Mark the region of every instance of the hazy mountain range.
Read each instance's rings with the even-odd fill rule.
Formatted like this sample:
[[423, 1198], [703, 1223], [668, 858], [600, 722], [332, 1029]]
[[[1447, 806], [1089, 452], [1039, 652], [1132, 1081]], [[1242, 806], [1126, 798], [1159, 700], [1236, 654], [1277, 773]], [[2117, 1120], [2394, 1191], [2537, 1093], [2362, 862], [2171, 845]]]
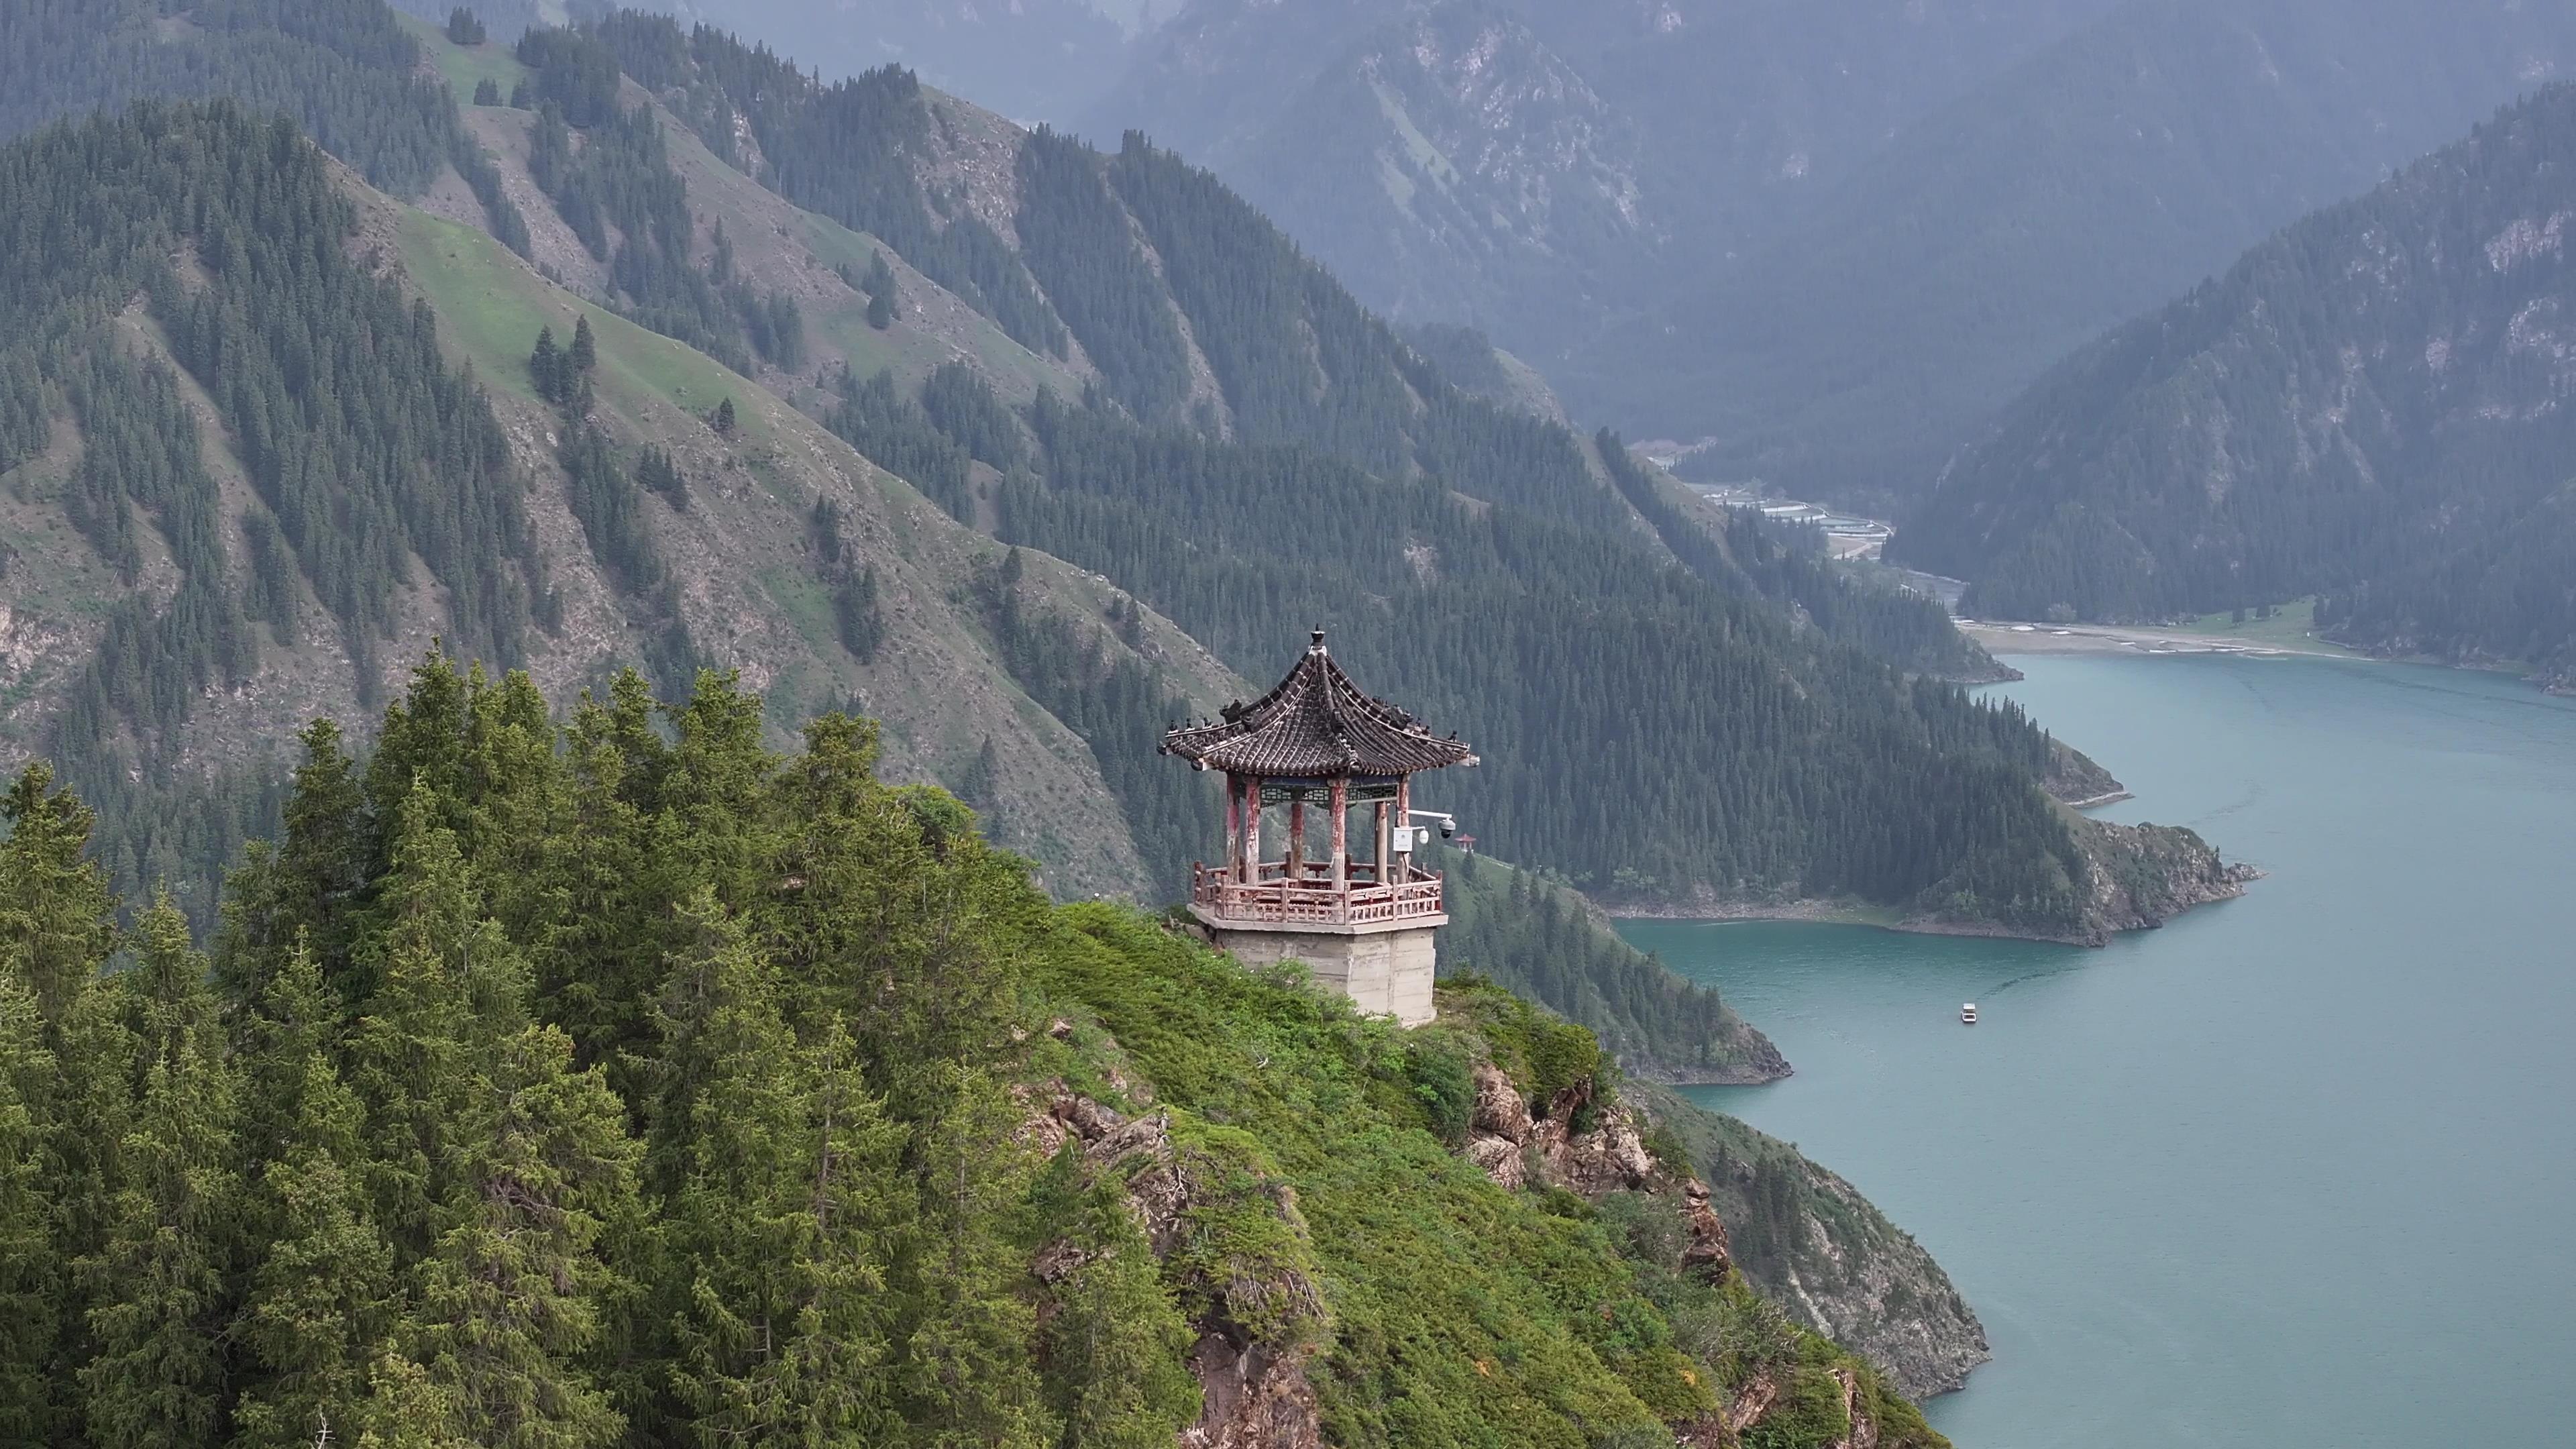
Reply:
[[[2566, 5], [2502, 0], [1991, 0], [1829, 0], [1811, 4], [1644, 0], [1572, 8], [1513, 0], [1199, 1], [1127, 32], [1096, 10], [1062, 35], [1048, 5], [925, 7], [940, 31], [977, 36], [989, 63], [981, 76], [946, 70], [967, 95], [1018, 117], [1055, 120], [1107, 144], [1131, 127], [1219, 172], [1374, 305], [1399, 320], [1474, 324], [1545, 372], [1575, 414], [1640, 434], [1712, 441], [1692, 469], [1884, 504], [1919, 487], [1977, 422], [2057, 359], [2127, 316], [2188, 288], [2275, 227], [2363, 189], [2576, 60], [2576, 17]], [[812, 14], [812, 7], [742, 0], [702, 10], [775, 42]], [[850, 49], [847, 65], [897, 51]]]

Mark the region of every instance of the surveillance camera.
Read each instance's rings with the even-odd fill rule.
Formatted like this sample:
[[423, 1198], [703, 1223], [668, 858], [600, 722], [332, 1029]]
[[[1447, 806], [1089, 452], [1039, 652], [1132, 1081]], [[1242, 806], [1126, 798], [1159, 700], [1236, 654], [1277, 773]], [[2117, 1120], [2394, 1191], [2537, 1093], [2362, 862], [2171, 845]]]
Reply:
[[1444, 839], [1453, 837], [1455, 833], [1455, 820], [1444, 819], [1440, 826], [1440, 833]]

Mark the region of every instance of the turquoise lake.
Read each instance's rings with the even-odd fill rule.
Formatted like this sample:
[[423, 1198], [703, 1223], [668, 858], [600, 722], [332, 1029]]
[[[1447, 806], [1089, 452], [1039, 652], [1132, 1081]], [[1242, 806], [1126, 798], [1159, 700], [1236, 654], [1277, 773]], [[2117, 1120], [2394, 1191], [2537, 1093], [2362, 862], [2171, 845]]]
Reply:
[[2137, 793], [2103, 818], [2185, 824], [2270, 873], [2246, 895], [2097, 951], [1816, 925], [1632, 922], [1623, 933], [1724, 994], [1782, 1047], [1797, 1075], [1767, 1088], [1698, 1089], [1697, 1098], [1790, 1141], [1849, 1178], [1942, 1261], [1986, 1324], [1996, 1358], [1929, 1414], [1964, 1449], [2263, 1449], [2576, 1443], [2576, 766], [2576, 705], [2499, 677], [2365, 663], [2202, 657], [2026, 657], [2027, 682], [2001, 688]]

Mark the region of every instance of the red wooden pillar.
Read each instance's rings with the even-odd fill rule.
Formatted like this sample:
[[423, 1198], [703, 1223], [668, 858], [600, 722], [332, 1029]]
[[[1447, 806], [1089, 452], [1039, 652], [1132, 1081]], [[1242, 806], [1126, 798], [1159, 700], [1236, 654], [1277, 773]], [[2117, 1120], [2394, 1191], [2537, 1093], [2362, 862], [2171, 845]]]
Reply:
[[1305, 855], [1305, 806], [1301, 795], [1291, 801], [1288, 808], [1288, 846], [1286, 860], [1285, 878], [1292, 884], [1302, 884]]
[[1227, 797], [1225, 870], [1228, 877], [1237, 883], [1241, 883], [1243, 817], [1242, 780], [1230, 772], [1226, 778]]
[[1348, 874], [1347, 839], [1348, 779], [1336, 777], [1331, 783], [1331, 857], [1332, 885], [1337, 897], [1347, 900]]
[[1247, 885], [1259, 884], [1262, 779], [1257, 776], [1246, 777], [1245, 826], [1243, 868], [1243, 883]]

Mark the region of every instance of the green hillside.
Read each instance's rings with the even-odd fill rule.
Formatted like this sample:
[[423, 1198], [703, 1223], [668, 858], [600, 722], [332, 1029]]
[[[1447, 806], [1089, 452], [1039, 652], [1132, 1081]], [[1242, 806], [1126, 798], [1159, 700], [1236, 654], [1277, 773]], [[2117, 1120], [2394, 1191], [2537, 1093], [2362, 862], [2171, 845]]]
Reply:
[[[539, 508], [535, 537], [584, 546], [528, 605], [573, 608], [581, 648], [544, 661], [559, 685], [620, 648], [672, 678], [705, 661], [743, 664], [786, 716], [860, 689], [889, 718], [902, 765], [982, 790], [987, 734], [1019, 803], [990, 813], [1067, 888], [1130, 888], [1150, 860], [1161, 892], [1211, 835], [1210, 802], [1147, 753], [1161, 725], [1274, 668], [1282, 619], [1328, 624], [1373, 685], [1462, 730], [1493, 764], [1450, 788], [1493, 846], [1591, 888], [1664, 901], [1785, 892], [1836, 895], [2053, 935], [2090, 936], [2087, 853], [2039, 790], [2054, 747], [2025, 721], [1905, 672], [1965, 649], [1930, 603], [1850, 588], [1760, 540], [1735, 540], [1726, 567], [1671, 568], [1700, 538], [1571, 431], [1456, 389], [1218, 179], [1136, 139], [1113, 156], [1003, 123], [890, 70], [827, 86], [719, 33], [626, 12], [580, 29], [533, 29], [513, 46], [527, 94], [468, 109], [477, 187], [434, 182], [420, 204], [490, 232], [596, 307], [685, 345], [766, 393], [733, 398], [739, 431], [710, 427], [727, 401], [705, 363], [663, 353], [651, 380], [622, 370], [640, 337], [620, 331], [587, 396], [608, 415], [552, 421], [580, 398], [533, 399], [501, 333], [538, 284], [488, 250], [470, 269], [507, 278], [483, 287], [443, 277], [455, 248], [427, 240], [416, 284], [440, 288], [504, 415], [516, 466], [564, 471], [570, 536]], [[938, 586], [914, 590], [797, 525], [852, 475], [781, 401], [790, 402], [963, 523], [1106, 577], [1110, 592], [945, 543]], [[937, 685], [907, 699], [865, 676], [872, 663], [924, 684], [958, 671], [881, 642], [895, 600], [954, 657], [979, 654], [1008, 673], [1009, 707], [916, 719]], [[645, 465], [756, 488], [667, 487], [635, 493]], [[420, 68], [420, 41], [390, 22], [379, 64]], [[379, 245], [422, 249], [427, 222], [397, 221]], [[1214, 659], [1142, 622], [1154, 611], [1176, 620]], [[760, 518], [717, 538], [738, 504]], [[524, 321], [572, 320], [560, 300]]]
[[103, 873], [81, 863], [90, 817], [35, 768], [6, 797], [0, 968], [0, 1296], [0, 1432], [28, 1441], [296, 1445], [322, 1435], [423, 1445], [802, 1442], [877, 1446], [1155, 1444], [1266, 1429], [1339, 1444], [1593, 1449], [1673, 1437], [1776, 1446], [1943, 1444], [1869, 1369], [1756, 1298], [1691, 1222], [1685, 1162], [1651, 1164], [1625, 1182], [1508, 1191], [1456, 1154], [1499, 1088], [1581, 1136], [1633, 1130], [1593, 1039], [1497, 993], [1450, 995], [1444, 1024], [1406, 1033], [1293, 982], [1256, 976], [1119, 907], [1051, 907], [952, 796], [879, 783], [872, 723], [823, 718], [793, 756], [761, 747], [760, 703], [707, 674], [687, 702], [656, 707], [632, 674], [562, 723], [525, 677], [462, 676], [433, 656], [390, 711], [374, 758], [353, 762], [328, 725], [309, 730], [283, 837], [235, 881], [211, 962], [164, 899], [122, 935]]
[[[434, 637], [568, 691], [639, 659], [678, 679], [709, 662], [742, 669], [768, 693], [780, 737], [811, 714], [864, 697], [888, 720], [888, 767], [916, 779], [979, 779], [997, 831], [1070, 893], [1139, 891], [1147, 875], [1085, 743], [1015, 684], [978, 619], [947, 602], [987, 578], [1001, 553], [744, 377], [548, 284], [487, 235], [350, 188], [289, 130], [221, 110], [147, 112], [22, 143], [0, 168], [18, 226], [4, 378], [7, 571], [0, 576], [18, 669], [0, 743], [11, 760], [47, 753], [108, 812], [102, 845], [123, 889], [166, 880], [202, 924], [226, 859], [275, 810], [276, 745], [313, 714], [369, 711], [402, 654]], [[1095, 635], [1110, 659], [1145, 649], [1169, 661], [1167, 692], [1206, 702], [1237, 686], [1175, 632], [1100, 584], [1041, 559], [1020, 585], [1028, 612]], [[582, 426], [538, 396], [528, 358], [541, 326], [569, 341], [585, 319], [596, 337]], [[81, 187], [105, 188], [116, 208], [65, 208]], [[671, 470], [658, 493], [637, 484], [649, 457]], [[737, 422], [720, 436], [708, 419], [729, 401]], [[87, 233], [50, 226], [60, 213], [86, 217]]]

